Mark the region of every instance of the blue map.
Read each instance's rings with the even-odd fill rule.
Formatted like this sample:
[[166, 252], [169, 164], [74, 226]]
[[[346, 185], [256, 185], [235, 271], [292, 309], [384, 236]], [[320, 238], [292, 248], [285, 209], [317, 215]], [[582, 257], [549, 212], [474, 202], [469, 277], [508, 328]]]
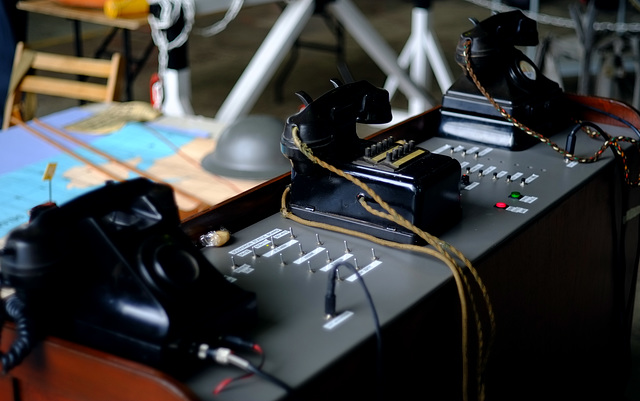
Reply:
[[[0, 133], [0, 195], [2, 202], [0, 209], [0, 239], [4, 238], [13, 228], [28, 222], [30, 209], [37, 205], [51, 201], [59, 205], [103, 185], [108, 178], [77, 159], [67, 154], [23, 128], [16, 126]], [[175, 156], [176, 150], [197, 139], [198, 135], [191, 132], [144, 123], [129, 123], [116, 132], [105, 135], [71, 134], [76, 137], [109, 154], [119, 160], [124, 161], [142, 170], [150, 170], [165, 158]], [[124, 179], [135, 178], [136, 174], [125, 168], [112, 165], [102, 157], [71, 142], [55, 137], [60, 142], [77, 153], [97, 164], [104, 166]], [[79, 107], [54, 114], [40, 120], [46, 123], [59, 128], [91, 116], [91, 112], [84, 108]], [[49, 163], [57, 163], [55, 174], [51, 180], [43, 180], [43, 175]], [[180, 180], [179, 175], [164, 174], [166, 182]], [[39, 126], [29, 123], [30, 126], [43, 132]]]

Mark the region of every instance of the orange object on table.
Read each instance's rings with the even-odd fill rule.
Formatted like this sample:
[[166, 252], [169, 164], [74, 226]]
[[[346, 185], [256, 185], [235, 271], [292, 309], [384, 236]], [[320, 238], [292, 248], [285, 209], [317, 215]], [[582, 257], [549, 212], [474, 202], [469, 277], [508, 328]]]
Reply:
[[104, 11], [105, 15], [111, 18], [125, 17], [127, 16], [147, 14], [149, 13], [149, 6], [147, 0], [106, 0], [104, 3]]

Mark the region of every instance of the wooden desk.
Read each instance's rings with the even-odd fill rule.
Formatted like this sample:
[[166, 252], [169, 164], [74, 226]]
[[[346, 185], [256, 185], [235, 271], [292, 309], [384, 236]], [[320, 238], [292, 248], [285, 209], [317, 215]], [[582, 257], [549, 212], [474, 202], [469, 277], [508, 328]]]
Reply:
[[71, 20], [74, 27], [75, 51], [77, 56], [82, 56], [84, 53], [82, 45], [81, 28], [81, 22], [97, 24], [112, 28], [110, 32], [106, 37], [95, 53], [95, 57], [99, 57], [106, 52], [107, 47], [118, 32], [122, 30], [123, 38], [123, 56], [125, 60], [126, 82], [125, 88], [127, 100], [133, 100], [132, 84], [140, 69], [148, 58], [155, 45], [151, 39], [140, 58], [136, 60], [132, 58], [130, 32], [148, 28], [147, 15], [134, 16], [130, 17], [110, 18], [105, 15], [102, 9], [71, 7], [60, 4], [52, 0], [26, 0], [18, 2], [16, 6], [19, 10]]

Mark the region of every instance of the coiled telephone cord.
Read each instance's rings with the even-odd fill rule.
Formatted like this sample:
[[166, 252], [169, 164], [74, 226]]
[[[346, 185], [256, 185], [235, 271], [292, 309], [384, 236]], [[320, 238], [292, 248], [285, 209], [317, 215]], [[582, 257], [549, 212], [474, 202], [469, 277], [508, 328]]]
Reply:
[[2, 373], [5, 374], [22, 362], [31, 351], [34, 345], [33, 330], [33, 323], [29, 317], [25, 314], [25, 304], [19, 297], [14, 294], [5, 300], [5, 309], [7, 314], [14, 320], [17, 336], [6, 353], [0, 353], [0, 361], [2, 364]]

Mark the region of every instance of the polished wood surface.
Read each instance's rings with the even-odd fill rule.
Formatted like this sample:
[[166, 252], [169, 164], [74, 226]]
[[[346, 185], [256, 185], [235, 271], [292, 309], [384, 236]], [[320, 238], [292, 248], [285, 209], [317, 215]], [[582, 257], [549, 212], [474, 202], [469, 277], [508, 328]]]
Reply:
[[[627, 126], [619, 120], [624, 120], [636, 127], [640, 127], [640, 114], [630, 105], [624, 102], [612, 99], [592, 96], [588, 96], [573, 94], [565, 94], [567, 99], [579, 106], [573, 110], [577, 118], [585, 120], [608, 124], [623, 127]], [[616, 117], [616, 118], [603, 114], [603, 112]], [[593, 111], [595, 109], [600, 111]]]
[[[75, 344], [55, 338], [48, 338], [38, 344], [26, 360], [7, 374], [0, 377], [0, 399], [7, 401], [136, 401], [144, 400], [165, 401], [191, 401], [196, 399], [186, 387], [165, 374], [149, 367]], [[2, 349], [6, 351], [16, 336], [14, 326], [6, 324], [2, 333]]]

